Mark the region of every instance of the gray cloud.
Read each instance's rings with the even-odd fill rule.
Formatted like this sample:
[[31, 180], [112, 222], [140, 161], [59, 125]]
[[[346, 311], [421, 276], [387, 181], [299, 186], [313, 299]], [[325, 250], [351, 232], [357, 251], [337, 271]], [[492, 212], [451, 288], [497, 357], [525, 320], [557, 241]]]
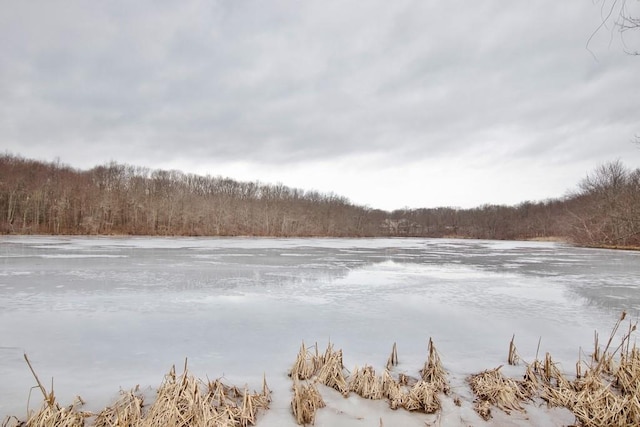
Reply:
[[399, 167], [408, 162], [474, 158], [488, 167], [504, 161], [528, 161], [551, 168], [574, 162], [595, 163], [618, 157], [638, 163], [640, 154], [627, 142], [638, 129], [639, 98], [633, 94], [640, 65], [638, 58], [625, 55], [615, 41], [609, 46], [608, 33], [597, 33], [590, 45], [596, 59], [584, 46], [601, 19], [596, 5], [555, 2], [438, 2], [252, 1], [240, 0], [231, 2], [211, 1], [65, 2], [63, 6], [46, 1], [6, 3], [0, 23], [0, 147], [29, 156], [48, 159], [57, 156], [74, 165], [87, 166], [112, 160], [149, 165], [194, 165], [243, 162], [275, 168], [375, 154], [382, 155], [387, 164]]

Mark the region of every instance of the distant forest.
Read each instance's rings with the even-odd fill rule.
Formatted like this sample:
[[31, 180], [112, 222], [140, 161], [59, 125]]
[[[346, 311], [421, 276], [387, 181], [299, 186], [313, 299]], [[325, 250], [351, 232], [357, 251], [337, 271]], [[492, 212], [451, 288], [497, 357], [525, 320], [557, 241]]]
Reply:
[[0, 155], [0, 233], [7, 234], [199, 236], [348, 237], [446, 237], [511, 240], [561, 238], [580, 246], [603, 247], [640, 247], [640, 169], [630, 170], [619, 161], [601, 165], [583, 179], [572, 193], [562, 198], [535, 202], [525, 201], [515, 206], [485, 205], [471, 209], [449, 207], [396, 210], [391, 212], [355, 205], [342, 196], [256, 182], [240, 182], [228, 178], [205, 176], [112, 163], [86, 170], [78, 170], [62, 164], [36, 161], [9, 154]]

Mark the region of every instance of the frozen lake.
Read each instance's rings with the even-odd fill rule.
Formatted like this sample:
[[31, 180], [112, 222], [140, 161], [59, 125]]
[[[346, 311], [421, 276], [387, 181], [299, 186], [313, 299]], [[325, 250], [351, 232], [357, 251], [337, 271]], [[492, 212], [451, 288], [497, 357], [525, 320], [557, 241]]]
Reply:
[[[259, 389], [264, 372], [274, 393], [272, 408], [258, 425], [277, 425], [288, 419], [290, 394], [287, 374], [302, 341], [325, 348], [329, 340], [343, 350], [346, 368], [367, 363], [383, 368], [393, 343], [397, 342], [402, 370], [415, 375], [426, 359], [428, 338], [433, 337], [454, 387], [463, 388], [466, 375], [505, 364], [509, 341], [514, 333], [519, 352], [527, 361], [534, 358], [540, 336], [542, 356], [547, 350], [571, 373], [580, 347], [590, 352], [595, 328], [605, 338], [623, 309], [635, 320], [640, 309], [640, 253], [576, 248], [557, 243], [424, 239], [318, 239], [23, 237], [0, 236], [0, 421], [8, 414], [24, 416], [33, 379], [22, 357], [25, 351], [47, 388], [54, 377], [54, 389], [61, 404], [69, 404], [77, 393], [87, 401], [86, 409], [99, 409], [112, 402], [120, 388], [157, 387], [172, 364], [180, 368], [188, 357], [191, 372], [200, 377], [225, 378], [229, 383]], [[41, 396], [33, 390], [31, 408], [40, 406]]]

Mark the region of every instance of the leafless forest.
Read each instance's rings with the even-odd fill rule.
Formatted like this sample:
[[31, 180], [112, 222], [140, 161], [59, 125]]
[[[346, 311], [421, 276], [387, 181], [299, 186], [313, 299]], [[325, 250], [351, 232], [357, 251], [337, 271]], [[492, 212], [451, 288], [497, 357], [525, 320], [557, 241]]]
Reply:
[[562, 238], [582, 246], [615, 247], [640, 247], [640, 169], [630, 170], [618, 161], [601, 165], [583, 179], [567, 197], [537, 202], [523, 202], [515, 206], [487, 205], [471, 209], [449, 207], [385, 211], [354, 205], [345, 197], [256, 182], [239, 182], [228, 178], [204, 176], [111, 163], [88, 170], [77, 170], [62, 164], [31, 160], [5, 153], [0, 158], [0, 232], [6, 234], [70, 234], [212, 236], [324, 236], [347, 237], [403, 236], [508, 239]]

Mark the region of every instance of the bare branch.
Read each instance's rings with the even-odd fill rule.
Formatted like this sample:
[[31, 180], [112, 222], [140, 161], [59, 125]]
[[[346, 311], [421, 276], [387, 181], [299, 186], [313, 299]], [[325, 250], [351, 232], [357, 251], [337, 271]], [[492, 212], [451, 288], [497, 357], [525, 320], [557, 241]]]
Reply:
[[631, 30], [640, 30], [640, 16], [636, 16], [638, 12], [631, 12], [629, 8], [626, 0], [602, 0], [600, 9], [601, 21], [597, 28], [593, 32], [588, 39], [585, 48], [595, 57], [594, 52], [590, 49], [590, 45], [596, 35], [604, 28], [610, 28], [610, 44], [612, 40], [614, 31], [619, 32], [625, 53], [632, 55], [640, 55], [640, 51], [628, 48], [624, 35]]

